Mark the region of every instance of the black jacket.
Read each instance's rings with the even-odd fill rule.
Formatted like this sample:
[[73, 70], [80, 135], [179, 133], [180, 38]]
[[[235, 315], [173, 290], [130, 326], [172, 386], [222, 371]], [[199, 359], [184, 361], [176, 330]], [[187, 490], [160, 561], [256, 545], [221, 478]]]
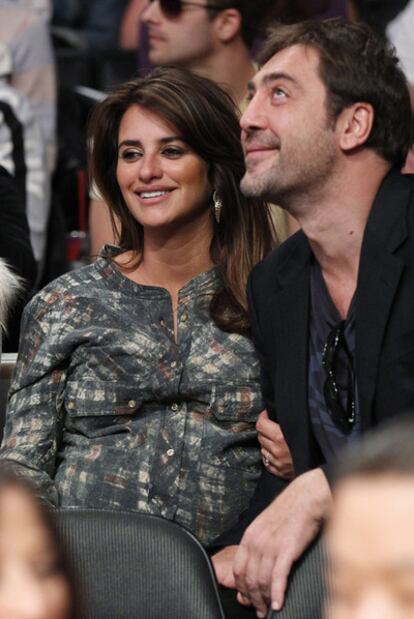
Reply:
[[[404, 176], [393, 170], [385, 177], [372, 207], [363, 238], [356, 295], [355, 367], [358, 385], [361, 422], [363, 431], [392, 416], [405, 412], [414, 412], [414, 176]], [[311, 249], [304, 232], [299, 231], [253, 270], [249, 280], [248, 292], [253, 338], [261, 360], [264, 398], [271, 418], [279, 422], [292, 454], [296, 475], [321, 465], [330, 479], [333, 463], [325, 462], [314, 436], [308, 409], [308, 371], [309, 301]], [[219, 540], [222, 544], [237, 543], [247, 525], [287, 484], [264, 470], [250, 507], [237, 527]]]

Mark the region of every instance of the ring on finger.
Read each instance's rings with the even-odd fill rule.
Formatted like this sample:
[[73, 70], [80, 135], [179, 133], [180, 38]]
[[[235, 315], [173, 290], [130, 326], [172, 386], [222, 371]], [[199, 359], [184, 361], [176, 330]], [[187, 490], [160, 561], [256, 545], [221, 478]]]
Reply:
[[270, 465], [270, 455], [267, 451], [264, 456], [264, 460], [263, 461], [266, 468]]

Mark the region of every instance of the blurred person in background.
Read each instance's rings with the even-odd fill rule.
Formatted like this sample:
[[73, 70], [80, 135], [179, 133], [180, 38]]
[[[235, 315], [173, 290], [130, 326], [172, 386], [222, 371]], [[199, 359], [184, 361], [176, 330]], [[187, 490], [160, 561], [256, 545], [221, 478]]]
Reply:
[[16, 186], [16, 180], [0, 165], [0, 261], [0, 327], [2, 332], [1, 347], [5, 350], [17, 351], [20, 319], [24, 305], [36, 279], [36, 265], [31, 246], [29, 232], [25, 210]]
[[50, 179], [47, 172], [46, 147], [38, 120], [28, 99], [12, 86], [9, 79], [12, 73], [12, 60], [8, 47], [0, 41], [0, 165], [7, 169], [15, 179], [21, 202], [25, 210], [29, 227], [32, 247], [39, 269], [42, 265], [47, 239], [47, 230], [49, 210], [48, 205], [50, 194]]
[[[262, 408], [258, 361], [249, 334], [246, 292], [247, 273], [274, 247], [274, 237], [266, 202], [244, 198], [238, 188], [244, 169], [237, 114], [231, 98], [211, 81], [178, 68], [160, 67], [146, 77], [121, 86], [94, 109], [89, 133], [91, 174], [121, 226], [117, 247], [107, 247], [94, 264], [66, 274], [43, 289], [25, 309], [16, 375], [11, 388], [1, 458], [12, 461], [19, 473], [33, 480], [39, 494], [52, 505], [131, 509], [159, 515], [188, 527], [205, 545], [233, 524], [250, 501], [262, 464], [255, 428], [256, 419]], [[290, 478], [291, 471], [279, 471]]]
[[105, 51], [118, 48], [119, 26], [129, 0], [53, 0], [52, 29], [53, 34], [77, 49], [88, 51]]
[[[414, 111], [414, 0], [410, 0], [403, 10], [388, 24], [386, 31], [387, 37], [395, 47], [408, 81], [410, 90], [411, 102]], [[414, 144], [411, 148], [403, 171], [407, 173], [414, 173]], [[414, 112], [412, 121], [414, 124]]]
[[343, 459], [335, 485], [333, 509], [328, 521], [327, 538], [330, 567], [328, 581], [330, 588], [325, 619], [412, 619], [414, 615], [414, 537], [412, 533], [414, 518], [414, 421], [408, 418], [395, 418], [392, 423], [373, 431]]
[[[21, 101], [33, 120], [31, 126], [37, 125], [39, 133], [35, 144], [31, 144], [33, 137], [33, 132], [27, 142], [33, 152], [43, 150], [45, 159], [32, 159], [32, 165], [37, 166], [38, 173], [33, 174], [27, 188], [31, 202], [36, 204], [28, 218], [32, 237], [33, 248], [38, 266], [38, 278], [40, 279], [45, 260], [47, 241], [47, 224], [49, 217], [51, 202], [51, 184], [56, 158], [56, 82], [54, 58], [50, 40], [49, 27], [45, 14], [47, 6], [33, 0], [33, 6], [29, 0], [0, 0], [0, 41], [8, 52], [9, 58], [7, 71], [2, 72], [3, 82], [15, 90], [22, 97]], [[19, 125], [14, 127], [19, 131]], [[9, 165], [9, 171], [13, 172]]]
[[348, 6], [348, 16], [355, 21], [363, 21], [373, 28], [377, 32], [385, 37], [386, 28], [389, 22], [393, 20], [408, 4], [409, 0], [347, 0]]
[[75, 609], [75, 598], [74, 587], [65, 558], [58, 542], [51, 516], [34, 496], [30, 487], [12, 474], [6, 467], [0, 467], [0, 619], [79, 619]]
[[141, 39], [140, 35], [141, 31], [141, 15], [147, 5], [148, 0], [129, 0], [128, 4], [124, 12], [121, 22], [119, 36], [119, 43], [121, 48], [132, 50], [136, 49], [138, 52], [138, 63], [142, 52], [140, 48], [141, 44]]
[[244, 102], [247, 92], [247, 84], [256, 71], [251, 55], [252, 44], [271, 8], [271, 0], [265, 0], [233, 2], [229, 0], [212, 0], [208, 2], [197, 0], [193, 2], [164, 0], [155, 0], [148, 3], [147, 7], [140, 17], [147, 26], [149, 33], [149, 58], [154, 65], [171, 64], [179, 65], [215, 81], [228, 90], [239, 107], [244, 107]]

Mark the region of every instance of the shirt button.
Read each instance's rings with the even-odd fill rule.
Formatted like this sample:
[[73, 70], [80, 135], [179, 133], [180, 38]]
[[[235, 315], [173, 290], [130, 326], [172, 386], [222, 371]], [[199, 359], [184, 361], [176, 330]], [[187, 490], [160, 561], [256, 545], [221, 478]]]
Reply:
[[74, 409], [75, 407], [75, 403], [74, 401], [70, 401], [68, 404], [68, 409]]
[[130, 408], [134, 408], [136, 405], [136, 401], [134, 400], [130, 400], [128, 403], [128, 407]]
[[179, 407], [177, 403], [173, 403], [171, 406], [171, 410], [175, 412], [176, 411], [177, 411]]
[[172, 449], [168, 449], [166, 453], [168, 454], [166, 455], [170, 457], [173, 456], [175, 453], [174, 449], [170, 448]]
[[171, 368], [175, 368], [177, 366], [177, 362], [176, 361], [172, 361], [170, 365]]

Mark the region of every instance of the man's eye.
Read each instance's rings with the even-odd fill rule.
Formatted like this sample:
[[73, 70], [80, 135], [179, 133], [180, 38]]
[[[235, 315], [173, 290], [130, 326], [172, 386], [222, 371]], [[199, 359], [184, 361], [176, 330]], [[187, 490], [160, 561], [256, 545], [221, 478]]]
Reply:
[[287, 96], [286, 92], [281, 88], [277, 87], [278, 88], [273, 89], [272, 94], [272, 99], [277, 100], [285, 99]]

